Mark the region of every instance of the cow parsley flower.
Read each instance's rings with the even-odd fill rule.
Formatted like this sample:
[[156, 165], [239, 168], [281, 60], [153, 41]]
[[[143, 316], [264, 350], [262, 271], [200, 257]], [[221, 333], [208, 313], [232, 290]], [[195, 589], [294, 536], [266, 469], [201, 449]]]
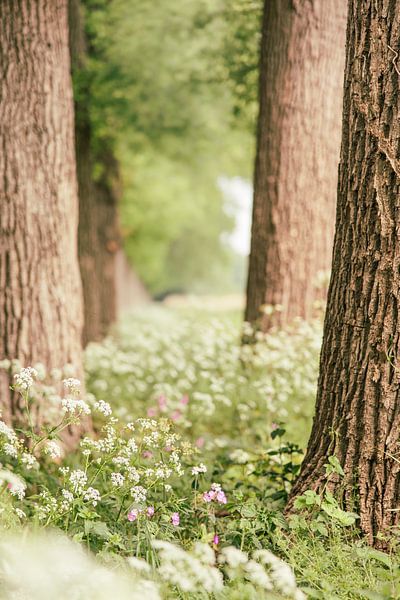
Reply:
[[201, 462], [198, 466], [194, 466], [191, 471], [192, 475], [198, 475], [202, 473], [206, 473], [207, 471], [207, 467], [202, 463]]
[[11, 495], [16, 496], [19, 500], [23, 500], [25, 496], [26, 486], [22, 481], [16, 481], [8, 484], [8, 488], [11, 494]]
[[80, 390], [81, 384], [80, 380], [77, 379], [72, 377], [71, 377], [64, 379], [62, 383], [63, 383], [64, 387], [68, 390], [75, 392]]
[[147, 497], [147, 493], [146, 489], [141, 486], [135, 486], [131, 488], [130, 493], [134, 500], [134, 502], [139, 504], [145, 502]]
[[36, 467], [39, 467], [39, 464], [35, 457], [31, 454], [27, 453], [23, 453], [21, 458], [21, 462], [25, 465], [28, 470], [30, 470]]
[[53, 440], [48, 440], [46, 443], [44, 452], [49, 455], [52, 459], [56, 459], [60, 457], [61, 457], [61, 449], [57, 442]]
[[90, 414], [90, 409], [88, 405], [84, 400], [76, 399], [69, 397], [62, 399], [62, 408], [65, 413], [75, 414], [76, 413]]
[[89, 502], [95, 507], [101, 499], [101, 498], [100, 494], [98, 490], [92, 487], [89, 487], [85, 492], [83, 497], [85, 498], [83, 499]]
[[94, 403], [94, 408], [97, 410], [106, 417], [111, 416], [112, 412], [111, 405], [103, 400], [98, 401]]
[[87, 477], [84, 471], [80, 470], [75, 470], [70, 473], [70, 477], [69, 478], [72, 488], [75, 493], [80, 494], [82, 493], [87, 482]]
[[118, 472], [115, 472], [111, 473], [111, 482], [113, 486], [117, 487], [121, 487], [124, 485], [125, 479], [124, 475]]
[[32, 367], [25, 367], [27, 368], [22, 368], [19, 372], [14, 375], [15, 382], [17, 387], [23, 390], [28, 390], [34, 383], [34, 378], [37, 378], [38, 374], [36, 370]]
[[9, 443], [5, 443], [3, 447], [4, 452], [9, 456], [10, 456], [13, 458], [17, 458], [18, 455], [17, 448], [13, 445]]

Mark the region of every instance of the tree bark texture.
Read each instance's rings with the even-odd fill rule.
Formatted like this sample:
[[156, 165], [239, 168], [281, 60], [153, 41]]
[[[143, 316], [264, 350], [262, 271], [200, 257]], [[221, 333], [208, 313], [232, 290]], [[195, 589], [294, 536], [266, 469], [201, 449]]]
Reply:
[[[68, 38], [68, 21], [67, 0], [3, 0], [0, 4], [0, 139], [1, 143], [0, 162], [1, 183], [0, 238], [0, 358], [18, 359], [26, 366], [41, 361], [48, 369], [70, 363], [75, 365], [79, 377], [82, 373], [81, 336], [82, 322], [82, 294], [77, 253], [78, 202], [73, 133], [74, 119]], [[9, 419], [19, 413], [18, 397], [9, 391], [10, 377], [0, 370], [0, 401], [5, 417]]]
[[[260, 67], [260, 107], [254, 181], [253, 222], [247, 293], [246, 320], [260, 323], [264, 332], [274, 325], [285, 325], [298, 316], [308, 319], [312, 315], [315, 301], [325, 299], [326, 289], [318, 284], [318, 277], [330, 269], [334, 228], [337, 169], [339, 158], [347, 0], [265, 0]], [[279, 308], [271, 315], [265, 314], [260, 309], [264, 304]]]
[[[84, 310], [83, 345], [91, 341], [99, 341], [104, 338], [117, 316], [116, 289], [115, 275], [116, 267], [116, 253], [120, 246], [120, 236], [118, 214], [118, 200], [120, 193], [120, 179], [118, 165], [111, 148], [104, 143], [100, 154], [93, 151], [93, 133], [90, 121], [90, 80], [85, 72], [87, 56], [89, 51], [85, 35], [83, 17], [79, 0], [69, 0], [70, 42], [72, 66], [75, 74], [80, 75], [82, 80], [86, 77], [85, 85], [81, 80], [81, 85], [75, 105], [76, 113], [75, 130], [77, 170], [79, 194], [79, 221], [78, 240], [79, 258], [84, 300]], [[95, 162], [101, 169], [101, 175], [95, 180], [93, 175]]]
[[336, 455], [344, 469], [344, 506], [359, 511], [362, 528], [372, 542], [378, 543], [377, 534], [387, 534], [391, 526], [399, 523], [400, 479], [400, 321], [400, 161], [399, 78], [400, 3], [395, 0], [350, 0], [348, 19], [342, 143], [339, 174], [338, 201], [332, 272], [324, 330], [316, 413], [307, 452], [299, 478], [293, 489], [293, 497], [310, 488], [319, 488], [324, 480], [324, 465], [329, 455]]

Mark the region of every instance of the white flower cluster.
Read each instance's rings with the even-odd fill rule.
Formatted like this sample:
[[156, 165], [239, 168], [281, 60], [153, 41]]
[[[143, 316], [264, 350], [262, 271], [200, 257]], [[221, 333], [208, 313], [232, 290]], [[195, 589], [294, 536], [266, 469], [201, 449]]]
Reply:
[[135, 503], [140, 504], [145, 502], [147, 498], [147, 491], [144, 487], [140, 486], [133, 486], [130, 491], [132, 497]]
[[207, 467], [202, 463], [201, 463], [198, 465], [193, 467], [191, 471], [192, 475], [198, 475], [202, 473], [206, 473], [207, 471]]
[[71, 472], [69, 477], [69, 481], [74, 493], [78, 494], [82, 494], [84, 490], [85, 486], [87, 482], [87, 476], [84, 471], [78, 469]]
[[209, 594], [218, 593], [223, 589], [223, 579], [222, 574], [215, 566], [215, 555], [212, 549], [205, 544], [196, 544], [192, 552], [188, 552], [169, 542], [157, 540], [153, 542], [153, 546], [158, 552], [160, 559], [160, 565], [157, 570], [159, 575], [163, 581], [167, 581], [170, 585], [178, 587], [183, 593], [196, 592], [203, 590]]
[[75, 392], [80, 390], [81, 384], [80, 380], [79, 380], [75, 378], [71, 377], [63, 380], [63, 384], [66, 389]]
[[273, 590], [278, 592], [285, 596], [294, 600], [306, 600], [302, 591], [298, 589], [295, 577], [290, 566], [283, 562], [270, 552], [266, 550], [258, 550], [253, 553], [252, 558], [249, 558], [248, 554], [234, 547], [225, 547], [221, 551], [218, 557], [218, 562], [225, 570], [228, 576], [231, 580], [238, 579], [244, 579], [261, 588], [269, 591]]
[[28, 390], [34, 383], [34, 378], [38, 378], [38, 373], [36, 369], [32, 367], [23, 368], [17, 373], [14, 376], [15, 383], [18, 388], [22, 390]]
[[88, 501], [90, 503], [95, 507], [101, 499], [101, 497], [100, 492], [96, 489], [92, 487], [88, 487], [83, 496], [84, 500]]
[[91, 411], [88, 405], [84, 400], [72, 398], [71, 397], [67, 397], [62, 399], [62, 410], [66, 413], [73, 415], [78, 414], [84, 413], [83, 414], [89, 415]]
[[56, 441], [52, 440], [48, 440], [45, 445], [44, 452], [49, 455], [52, 459], [56, 459], [60, 457], [61, 457], [61, 449], [59, 445]]
[[114, 472], [112, 473], [111, 474], [111, 482], [114, 487], [121, 487], [124, 485], [125, 479], [124, 475], [118, 472]]
[[94, 408], [99, 412], [105, 416], [108, 417], [112, 415], [112, 410], [110, 404], [108, 403], [103, 400], [98, 401], [94, 403]]
[[60, 504], [60, 510], [63, 512], [69, 511], [72, 504], [74, 500], [74, 496], [71, 491], [70, 491], [66, 489], [62, 489], [61, 491], [63, 499], [62, 500]]
[[37, 460], [32, 454], [25, 452], [24, 452], [21, 457], [21, 461], [25, 466], [28, 470], [30, 470], [34, 468], [39, 468], [39, 464]]

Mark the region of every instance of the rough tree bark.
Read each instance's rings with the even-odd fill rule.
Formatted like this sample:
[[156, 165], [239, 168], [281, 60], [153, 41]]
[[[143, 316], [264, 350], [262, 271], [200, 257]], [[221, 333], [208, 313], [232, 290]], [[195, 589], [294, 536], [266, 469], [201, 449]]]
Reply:
[[[251, 322], [259, 322], [264, 332], [274, 325], [284, 325], [297, 316], [308, 318], [312, 315], [314, 301], [325, 299], [326, 287], [322, 290], [317, 281], [319, 273], [330, 269], [334, 226], [337, 167], [339, 158], [346, 15], [347, 0], [266, 0], [264, 10], [260, 70], [260, 107], [254, 181], [253, 220], [245, 318]], [[282, 308], [271, 315], [263, 313], [260, 309], [264, 304]]]
[[[93, 134], [90, 119], [90, 79], [85, 71], [87, 56], [89, 50], [85, 35], [83, 17], [79, 0], [69, 0], [70, 45], [72, 67], [74, 72], [79, 78], [80, 85], [75, 104], [76, 119], [75, 124], [76, 154], [79, 196], [79, 221], [78, 240], [79, 258], [84, 300], [84, 322], [82, 342], [84, 346], [91, 341], [99, 341], [104, 338], [117, 315], [115, 271], [116, 271], [116, 253], [120, 246], [120, 234], [117, 208], [120, 194], [120, 180], [118, 164], [109, 146], [103, 142], [101, 153], [93, 151]], [[95, 180], [93, 176], [95, 162], [101, 169], [101, 176]]]
[[292, 498], [310, 488], [320, 488], [324, 479], [324, 465], [329, 455], [336, 455], [344, 469], [344, 502], [346, 507], [358, 510], [361, 518], [361, 526], [371, 542], [378, 543], [377, 534], [387, 534], [390, 527], [399, 523], [400, 481], [400, 320], [400, 124], [399, 89], [400, 67], [398, 61], [400, 33], [400, 3], [395, 0], [350, 0], [349, 6], [344, 95], [343, 131], [339, 174], [337, 218], [332, 271], [325, 322], [315, 420], [301, 473], [293, 489]]
[[[41, 361], [47, 368], [60, 367], [67, 363], [74, 363], [80, 376], [82, 369], [81, 340], [82, 316], [82, 295], [77, 254], [78, 205], [73, 133], [74, 119], [68, 40], [68, 21], [67, 0], [3, 0], [0, 4], [0, 142], [1, 203], [0, 218], [0, 359], [18, 359], [26, 366]], [[18, 417], [20, 409], [18, 397], [9, 391], [10, 377], [1, 369], [0, 374], [0, 403], [6, 418]]]

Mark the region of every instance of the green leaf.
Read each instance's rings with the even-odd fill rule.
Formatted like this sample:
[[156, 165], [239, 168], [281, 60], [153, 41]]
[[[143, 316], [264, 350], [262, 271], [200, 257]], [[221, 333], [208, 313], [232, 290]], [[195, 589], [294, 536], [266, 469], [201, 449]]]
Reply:
[[383, 564], [389, 568], [392, 568], [393, 564], [392, 558], [387, 554], [375, 549], [367, 547], [361, 547], [355, 549], [355, 553], [359, 558], [368, 560], [370, 559], [378, 561]]
[[257, 514], [257, 510], [254, 504], [244, 504], [240, 509], [240, 513], [243, 517], [248, 518], [252, 518], [256, 516]]

